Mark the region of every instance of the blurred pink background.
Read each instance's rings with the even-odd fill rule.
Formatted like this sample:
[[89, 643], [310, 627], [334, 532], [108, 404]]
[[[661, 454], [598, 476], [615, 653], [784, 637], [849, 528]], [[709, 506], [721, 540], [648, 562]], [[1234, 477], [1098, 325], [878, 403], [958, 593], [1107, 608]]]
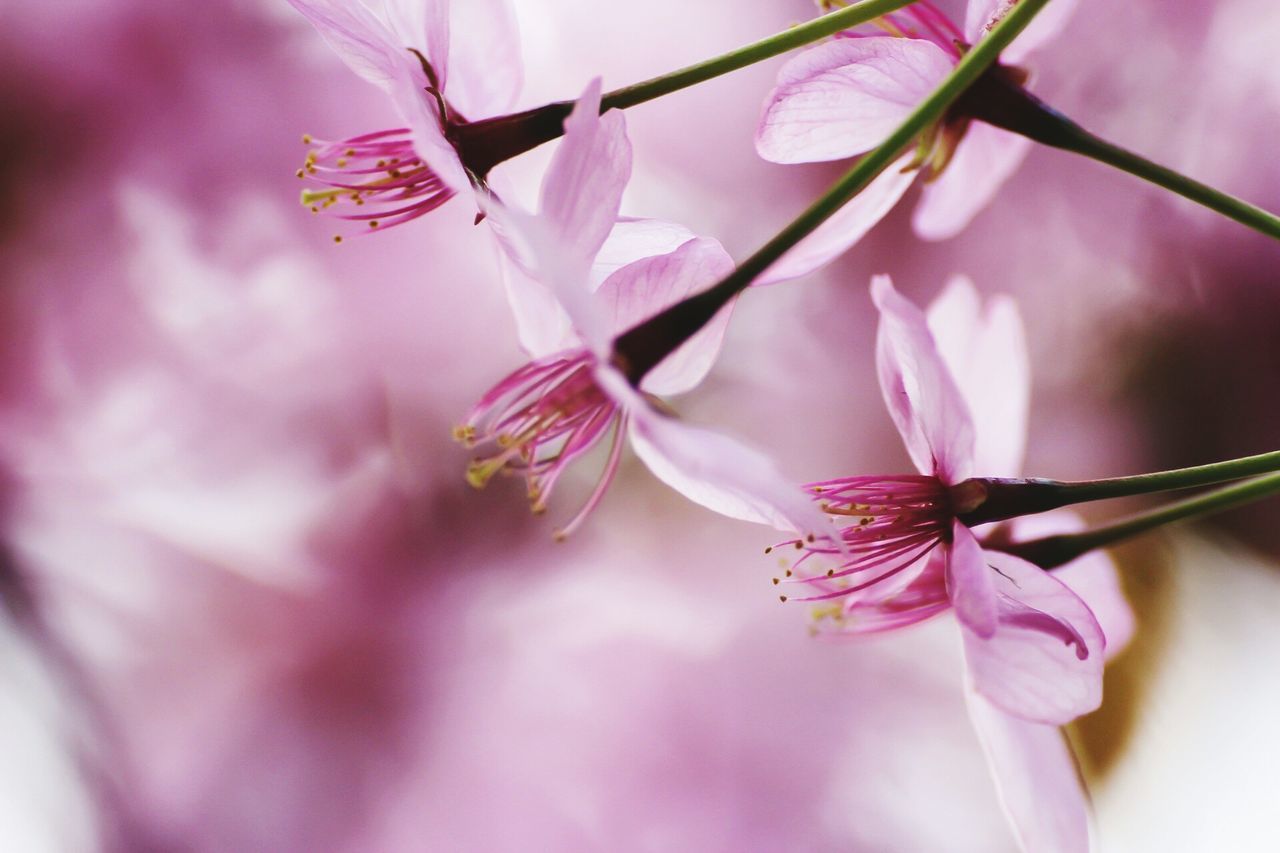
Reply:
[[[0, 365], [0, 593], [6, 606], [0, 641], [0, 847], [22, 851], [713, 850], [997, 851], [1014, 849], [962, 704], [957, 633], [945, 619], [903, 634], [844, 644], [811, 640], [803, 609], [778, 604], [764, 547], [775, 534], [712, 515], [661, 486], [632, 458], [587, 528], [563, 545], [549, 535], [591, 483], [581, 470], [544, 518], [530, 518], [520, 484], [500, 481], [477, 493], [463, 479], [468, 452], [449, 438], [474, 398], [521, 360], [487, 236], [461, 203], [405, 227], [333, 246], [334, 225], [297, 205], [303, 131], [338, 138], [395, 124], [389, 105], [343, 66], [284, 0], [55, 0], [0, 8], [0, 320], [6, 345]], [[1074, 479], [1193, 464], [1280, 447], [1280, 249], [1259, 236], [1125, 176], [1051, 150], [1039, 151], [961, 238], [933, 245], [914, 239], [904, 206], [828, 271], [744, 297], [710, 381], [678, 405], [682, 413], [766, 447], [797, 480], [908, 466], [875, 387], [868, 279], [881, 271], [923, 303], [956, 271], [1021, 300], [1036, 379], [1027, 473]], [[1121, 568], [1140, 620], [1138, 640], [1109, 673], [1104, 708], [1074, 730], [1096, 801], [1102, 850], [1277, 849], [1280, 683], [1272, 652], [1280, 638], [1280, 535], [1273, 502], [1121, 550]], [[1280, 74], [1273, 62], [1280, 12], [1270, 1], [1082, 3], [1066, 35], [1036, 58], [1037, 92], [1098, 133], [1274, 211], [1280, 208]], [[774, 167], [755, 157], [751, 131], [779, 59], [628, 111], [637, 167], [623, 212], [680, 221], [744, 257], [818, 194], [840, 167]], [[804, 0], [618, 3], [517, 0], [528, 63], [522, 107], [573, 96], [595, 74], [614, 87], [720, 53], [812, 15]], [[507, 169], [530, 195], [548, 151], [538, 150]]]

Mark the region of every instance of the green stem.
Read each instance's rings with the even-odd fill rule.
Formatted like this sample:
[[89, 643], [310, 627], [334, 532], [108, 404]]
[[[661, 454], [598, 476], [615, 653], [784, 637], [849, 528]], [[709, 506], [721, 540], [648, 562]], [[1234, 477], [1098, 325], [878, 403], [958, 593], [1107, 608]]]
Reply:
[[785, 31], [700, 63], [607, 93], [602, 100], [602, 111], [611, 108], [625, 109], [706, 81], [868, 22], [910, 4], [914, 0], [863, 0], [844, 8], [821, 16], [811, 21], [794, 26]]
[[[601, 110], [628, 108], [706, 81], [868, 22], [910, 4], [913, 0], [864, 0], [793, 27], [783, 32], [703, 62], [607, 93], [602, 98]], [[447, 135], [468, 170], [479, 179], [483, 179], [493, 167], [561, 136], [565, 119], [573, 109], [575, 101], [559, 101], [516, 113], [469, 122], [450, 122]]]
[[976, 87], [962, 106], [968, 115], [1019, 134], [1046, 145], [1088, 157], [1171, 191], [1275, 239], [1280, 239], [1280, 218], [1265, 210], [1156, 163], [1096, 136], [1009, 81], [992, 78], [980, 89]]
[[830, 190], [718, 284], [671, 307], [619, 337], [614, 346], [614, 361], [634, 385], [639, 383], [645, 374], [710, 320], [726, 303], [746, 288], [752, 281], [860, 192], [936, 122], [942, 118], [950, 106], [998, 59], [1000, 53], [1030, 22], [1049, 0], [1022, 0], [993, 29], [959, 60], [954, 69], [882, 144], [861, 158]]
[[1211, 485], [1280, 470], [1280, 451], [1266, 453], [1198, 466], [1130, 476], [1071, 482], [1042, 479], [975, 478], [956, 485], [952, 491], [961, 520], [972, 525], [1040, 512], [1085, 502]]
[[1108, 546], [1164, 525], [1220, 512], [1268, 497], [1280, 494], [1280, 473], [1272, 473], [1183, 500], [1171, 503], [1155, 510], [1136, 514], [1120, 521], [1082, 533], [1056, 535], [1015, 544], [1004, 549], [1046, 569], [1062, 565], [1091, 550]]

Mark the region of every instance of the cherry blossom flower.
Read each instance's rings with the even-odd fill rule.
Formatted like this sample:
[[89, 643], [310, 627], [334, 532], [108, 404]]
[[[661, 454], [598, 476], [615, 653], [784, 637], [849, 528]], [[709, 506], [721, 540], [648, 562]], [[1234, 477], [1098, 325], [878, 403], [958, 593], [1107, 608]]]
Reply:
[[[943, 80], [966, 50], [1007, 12], [1010, 0], [969, 0], [963, 31], [929, 0], [922, 0], [878, 20], [879, 32], [849, 31], [798, 54], [780, 68], [776, 85], [767, 99], [756, 135], [757, 152], [768, 161], [785, 164], [839, 160], [874, 149]], [[917, 176], [924, 176], [923, 191], [912, 222], [918, 237], [937, 241], [955, 236], [986, 206], [1027, 155], [1031, 141], [1008, 131], [969, 119], [962, 102], [923, 139], [918, 149], [902, 156], [824, 224], [766, 272], [760, 281], [774, 282], [802, 276], [830, 262], [862, 238], [900, 200]], [[1027, 79], [1026, 72], [1012, 65], [1060, 31], [1075, 3], [1054, 2], [1002, 56], [1003, 63], [988, 74], [1005, 76], [1019, 85]]]
[[613, 443], [593, 493], [558, 536], [570, 534], [599, 502], [617, 471], [624, 436], [654, 474], [689, 498], [731, 516], [807, 533], [828, 525], [803, 492], [788, 485], [766, 456], [716, 432], [684, 423], [669, 414], [654, 395], [674, 395], [693, 389], [708, 372], [718, 352], [732, 305], [645, 376], [638, 392], [609, 361], [613, 337], [683, 298], [707, 288], [734, 267], [718, 241], [693, 235], [681, 226], [650, 220], [618, 219], [621, 196], [630, 174], [631, 151], [622, 114], [614, 109], [600, 115], [600, 83], [590, 84], [565, 124], [565, 135], [544, 178], [538, 216], [492, 201], [485, 208], [503, 250], [504, 274], [521, 344], [532, 360], [499, 382], [474, 408], [455, 436], [470, 446], [489, 448], [470, 465], [467, 479], [478, 488], [500, 471], [524, 476], [534, 511], [542, 511], [563, 471], [611, 434]]
[[[1132, 631], [1132, 620], [1107, 557], [1095, 553], [1054, 574], [993, 548], [1004, 537], [1063, 529], [1079, 524], [1070, 514], [1033, 520], [1016, 519], [1013, 526], [975, 533], [955, 517], [966, 498], [962, 482], [976, 470], [999, 476], [1017, 474], [1025, 442], [1029, 376], [1020, 320], [1011, 300], [998, 299], [984, 312], [970, 282], [956, 279], [926, 315], [897, 293], [886, 276], [872, 283], [872, 296], [881, 313], [877, 347], [878, 374], [889, 410], [920, 475], [837, 478], [807, 487], [828, 513], [851, 521], [840, 533], [849, 556], [836, 568], [814, 574], [809, 565], [836, 552], [830, 543], [786, 542], [804, 552], [780, 582], [814, 587], [802, 600], [825, 602], [815, 613], [821, 628], [844, 634], [875, 633], [915, 624], [953, 608], [961, 626], [968, 673], [970, 714], [983, 744], [1014, 830], [1026, 850], [1088, 850], [1088, 809], [1070, 752], [1055, 727], [1099, 707], [1103, 664], [1108, 648], [1120, 649]], [[1093, 608], [1066, 583], [1067, 579], [1089, 594]]]
[[[431, 212], [484, 176], [473, 171], [456, 146], [456, 130], [470, 121], [501, 114], [511, 107], [522, 82], [522, 67], [514, 15], [508, 0], [387, 0], [377, 5], [379, 14], [360, 0], [290, 0], [354, 72], [383, 90], [391, 99], [405, 125], [337, 140], [303, 137], [311, 147], [297, 176], [319, 184], [322, 188], [303, 191], [302, 201], [313, 210], [377, 228], [404, 223]], [[467, 33], [466, 39], [450, 39], [451, 31]]]

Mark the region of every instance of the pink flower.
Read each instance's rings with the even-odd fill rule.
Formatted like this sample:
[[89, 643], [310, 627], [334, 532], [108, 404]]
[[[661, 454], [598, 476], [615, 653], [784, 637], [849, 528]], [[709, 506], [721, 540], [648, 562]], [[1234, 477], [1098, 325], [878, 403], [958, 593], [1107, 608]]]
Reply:
[[[429, 213], [483, 176], [473, 174], [454, 143], [455, 130], [466, 122], [508, 111], [521, 86], [522, 70], [515, 19], [508, 0], [467, 0], [452, 5], [448, 0], [390, 0], [377, 4], [378, 14], [359, 0], [290, 0], [354, 72], [383, 90], [392, 100], [405, 125], [334, 141], [303, 137], [312, 147], [297, 175], [320, 184], [322, 189], [303, 191], [302, 201], [315, 212], [324, 212], [374, 228], [400, 224]], [[466, 39], [450, 39], [451, 30], [466, 33]]]
[[[834, 602], [815, 613], [821, 626], [849, 634], [879, 632], [914, 624], [953, 608], [961, 626], [968, 673], [970, 713], [984, 745], [1010, 820], [1025, 849], [1088, 850], [1088, 809], [1068, 750], [1055, 727], [1097, 708], [1101, 701], [1101, 678], [1108, 637], [1118, 649], [1131, 633], [1132, 621], [1106, 556], [1094, 555], [1052, 574], [1016, 557], [987, 548], [955, 515], [965, 498], [962, 482], [976, 470], [996, 476], [1017, 474], [1025, 441], [1029, 382], [1022, 328], [1012, 301], [999, 298], [984, 312], [971, 283], [955, 280], [925, 316], [882, 276], [872, 282], [872, 296], [882, 315], [876, 344], [878, 375], [889, 410], [920, 475], [839, 478], [807, 486], [829, 514], [852, 520], [840, 533], [849, 555], [837, 568], [812, 574], [809, 563], [836, 553], [832, 543], [787, 542], [804, 551], [781, 583], [804, 583], [815, 589], [801, 600]], [[1087, 591], [1109, 626], [1105, 633], [1094, 610], [1063, 581], [1069, 577]], [[1026, 532], [1026, 519], [1009, 530], [983, 533], [987, 543]], [[1069, 518], [1034, 522], [1060, 530], [1075, 523]]]
[[680, 394], [696, 386], [709, 370], [720, 347], [731, 306], [647, 374], [638, 392], [609, 361], [613, 338], [679, 300], [707, 288], [734, 268], [731, 259], [716, 240], [697, 237], [683, 227], [651, 220], [617, 219], [621, 196], [630, 174], [631, 151], [622, 114], [614, 109], [601, 116], [599, 80], [590, 85], [565, 123], [565, 135], [544, 178], [538, 217], [493, 201], [486, 206], [505, 258], [504, 277], [522, 345], [532, 360], [497, 384], [474, 408], [456, 436], [470, 445], [490, 448], [470, 464], [468, 480], [479, 487], [500, 471], [523, 474], [535, 512], [542, 510], [565, 469], [611, 433], [613, 445], [593, 493], [559, 535], [570, 534], [599, 502], [617, 470], [624, 434], [653, 473], [689, 498], [728, 515], [808, 533], [826, 522], [804, 493], [788, 484], [765, 456], [724, 436], [682, 422], [655, 407], [656, 395]]
[[[972, 0], [968, 3], [963, 32], [928, 0], [921, 0], [899, 12], [887, 15], [878, 22], [887, 35], [850, 32], [798, 54], [784, 65], [767, 100], [756, 135], [757, 152], [769, 161], [786, 164], [845, 159], [875, 148], [953, 69], [968, 44], [974, 43], [1006, 12], [1011, 0]], [[954, 109], [921, 143], [918, 150], [903, 155], [822, 226], [765, 273], [762, 282], [775, 282], [804, 275], [830, 262], [863, 237], [901, 198], [918, 174], [926, 178], [914, 219], [915, 232], [924, 239], [939, 240], [957, 235], [990, 200], [1021, 163], [1031, 144], [1026, 138], [968, 118], [961, 109]], [[1001, 56], [1005, 62], [1016, 63], [1062, 28], [1074, 2], [1058, 0]], [[1025, 79], [1025, 72], [1002, 64], [992, 72]]]

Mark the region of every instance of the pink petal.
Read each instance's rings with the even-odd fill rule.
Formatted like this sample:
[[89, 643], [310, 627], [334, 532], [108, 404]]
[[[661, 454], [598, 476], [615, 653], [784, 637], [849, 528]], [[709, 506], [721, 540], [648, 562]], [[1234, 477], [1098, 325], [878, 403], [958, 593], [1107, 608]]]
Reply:
[[322, 37], [353, 71], [370, 82], [386, 87], [395, 79], [404, 75], [408, 60], [413, 60], [398, 39], [360, 0], [288, 0], [316, 29]]
[[906, 191], [916, 176], [915, 170], [906, 171], [913, 157], [909, 153], [892, 164], [849, 202], [770, 267], [755, 283], [759, 286], [794, 279], [821, 268], [842, 254], [855, 244], [888, 213]]
[[[1019, 64], [1032, 52], [1049, 42], [1060, 33], [1075, 10], [1077, 0], [1055, 0], [1045, 7], [1009, 47], [1001, 54], [1001, 61], [1007, 64]], [[971, 44], [983, 37], [998, 17], [1002, 17], [1018, 0], [970, 0], [967, 7], [965, 27], [966, 36]]]
[[778, 472], [771, 459], [758, 451], [721, 434], [657, 412], [617, 371], [602, 366], [597, 372], [597, 381], [631, 416], [630, 437], [634, 450], [655, 476], [696, 503], [727, 516], [800, 533], [820, 535], [831, 530], [831, 524], [805, 492]]
[[391, 83], [390, 93], [401, 116], [412, 131], [414, 151], [454, 192], [466, 192], [471, 185], [470, 179], [453, 145], [446, 139], [435, 100], [422, 90], [423, 78], [421, 69], [413, 69]]
[[947, 167], [937, 179], [926, 184], [913, 218], [913, 226], [917, 235], [926, 240], [944, 240], [958, 235], [980, 211], [988, 205], [1002, 186], [1020, 166], [1031, 146], [1031, 140], [977, 121], [971, 123]]
[[509, 0], [455, 0], [452, 7], [451, 22], [454, 37], [449, 46], [450, 77], [447, 92], [450, 102], [469, 121], [510, 112], [523, 84], [522, 46], [515, 12]]
[[626, 135], [624, 119], [620, 111], [612, 110], [603, 116], [599, 114], [601, 83], [598, 77], [590, 83], [565, 123], [565, 134], [544, 177], [541, 193], [541, 214], [555, 233], [566, 251], [572, 252], [588, 267], [614, 226], [623, 194], [631, 169], [631, 147]]
[[886, 37], [833, 40], [801, 52], [781, 67], [776, 85], [767, 100], [756, 134], [756, 148], [762, 158], [779, 163], [799, 163], [840, 159], [869, 150], [883, 141], [954, 66], [954, 62], [941, 48], [926, 40]]
[[948, 549], [945, 566], [946, 590], [960, 622], [977, 637], [985, 639], [992, 637], [997, 629], [997, 600], [992, 570], [988, 566], [987, 557], [971, 531], [958, 521], [954, 521], [952, 530], [953, 540]]
[[[450, 39], [450, 0], [382, 0], [386, 17], [398, 40], [401, 51], [406, 53], [414, 64], [418, 64], [418, 59], [407, 53], [409, 47], [421, 51], [434, 70], [437, 84], [443, 89], [447, 87]], [[463, 0], [459, 5], [463, 6], [478, 0]]]
[[[533, 360], [570, 348], [579, 342], [566, 313], [549, 289], [536, 280], [516, 258], [517, 250], [512, 247], [499, 225], [491, 229], [498, 243], [499, 266], [504, 289], [515, 320], [518, 340], [522, 348]], [[490, 218], [490, 225], [498, 225]]]
[[606, 279], [620, 268], [641, 259], [670, 253], [698, 235], [683, 226], [659, 220], [622, 217], [614, 225], [604, 244], [596, 255], [591, 268], [591, 278], [594, 288], [598, 288]]
[[977, 292], [968, 277], [958, 276], [952, 279], [927, 309], [927, 322], [939, 351], [965, 400], [974, 422], [975, 443], [973, 469], [983, 476], [1014, 477], [1021, 473], [1026, 438], [1030, 391], [1030, 368], [1023, 327], [1015, 302], [1009, 296], [999, 295], [990, 298], [984, 310]]
[[[1054, 576], [1065, 584], [1085, 602], [1099, 623], [1105, 637], [1105, 659], [1110, 660], [1127, 646], [1134, 634], [1136, 621], [1131, 607], [1124, 594], [1114, 562], [1106, 551], [1096, 549], [1053, 571]], [[1084, 520], [1073, 511], [1065, 509], [1034, 516], [1019, 517], [1008, 521], [1013, 541], [1022, 541], [1049, 535], [1078, 532], [1087, 528]]]
[[930, 333], [923, 312], [898, 293], [887, 276], [876, 276], [871, 285], [872, 298], [881, 315], [877, 336], [877, 369], [886, 405], [914, 463], [922, 473], [935, 475], [947, 483], [956, 483], [971, 475], [974, 443], [973, 423], [966, 404]]
[[1057, 726], [1029, 722], [1007, 715], [972, 691], [966, 691], [969, 715], [987, 758], [999, 799], [1021, 849], [1027, 853], [1087, 853], [1090, 849], [1090, 804], [1069, 744]]
[[[624, 266], [607, 279], [597, 293], [604, 314], [614, 335], [624, 332], [685, 297], [706, 289], [734, 269], [733, 261], [717, 241], [707, 238], [696, 238], [687, 241], [673, 252], [646, 258]], [[682, 393], [697, 385], [710, 369], [719, 351], [732, 310], [731, 302], [694, 336], [685, 342], [645, 377], [641, 387], [649, 393], [667, 395]]]
[[968, 630], [963, 631], [965, 652], [973, 688], [1000, 709], [1028, 721], [1061, 725], [1097, 708], [1101, 702], [1105, 639], [1101, 628], [1086, 604], [1069, 588], [1048, 572], [1011, 555], [987, 550], [985, 560], [990, 567], [999, 601], [999, 625], [994, 635], [985, 639]]

